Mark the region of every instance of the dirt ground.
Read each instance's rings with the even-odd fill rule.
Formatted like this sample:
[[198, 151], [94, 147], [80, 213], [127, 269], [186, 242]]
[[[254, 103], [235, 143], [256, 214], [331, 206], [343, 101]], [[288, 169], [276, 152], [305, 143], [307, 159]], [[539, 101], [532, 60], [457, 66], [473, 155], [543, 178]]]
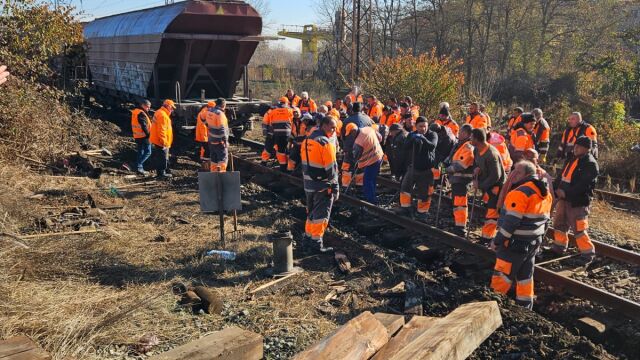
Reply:
[[[324, 256], [305, 258], [296, 251], [297, 265], [305, 270], [275, 293], [252, 298], [248, 295], [251, 290], [272, 280], [270, 232], [294, 228], [294, 238], [299, 240], [301, 227], [294, 219], [305, 217], [298, 191], [283, 191], [278, 195], [257, 184], [272, 185], [243, 173], [243, 210], [238, 213], [239, 229], [243, 231], [241, 240], [227, 242], [227, 249], [238, 253], [234, 262], [205, 256], [207, 250], [220, 249], [218, 217], [201, 213], [198, 204], [196, 163], [181, 155], [172, 173], [177, 177], [170, 182], [154, 182], [150, 179], [126, 179], [123, 172], [104, 173], [99, 180], [45, 176], [40, 168], [18, 167], [6, 164], [0, 170], [0, 189], [5, 195], [0, 200], [0, 232], [23, 235], [78, 230], [85, 230], [85, 234], [29, 238], [21, 241], [27, 248], [3, 236], [0, 247], [0, 339], [25, 333], [52, 354], [55, 359], [138, 359], [162, 352], [233, 324], [263, 335], [266, 359], [286, 359], [326, 335], [338, 326], [363, 311], [398, 313], [402, 311], [404, 298], [389, 294], [390, 289], [402, 281], [414, 281], [423, 286], [425, 315], [443, 316], [462, 303], [481, 300], [497, 300], [501, 304], [504, 326], [497, 331], [474, 353], [473, 358], [548, 358], [593, 359], [614, 358], [602, 348], [533, 312], [527, 311], [490, 292], [485, 285], [489, 275], [488, 270], [452, 271], [450, 261], [422, 268], [415, 260], [395, 252], [365, 245], [367, 238], [348, 229], [336, 233], [345, 239], [341, 244], [354, 266], [350, 274], [341, 273], [332, 258]], [[213, 287], [223, 296], [224, 308], [221, 315], [193, 314], [190, 308], [178, 305], [170, 287], [176, 282]], [[119, 161], [133, 159], [133, 145], [125, 134], [113, 157]], [[227, 216], [226, 231], [232, 231], [231, 217]]]

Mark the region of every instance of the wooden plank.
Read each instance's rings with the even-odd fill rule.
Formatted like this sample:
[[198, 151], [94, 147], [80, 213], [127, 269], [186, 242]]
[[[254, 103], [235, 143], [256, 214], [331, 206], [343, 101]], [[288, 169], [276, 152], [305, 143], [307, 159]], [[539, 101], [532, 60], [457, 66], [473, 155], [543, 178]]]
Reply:
[[408, 344], [413, 341], [424, 332], [428, 330], [439, 318], [420, 316], [413, 316], [409, 322], [401, 328], [399, 332], [392, 338], [389, 341], [385, 346], [376, 353], [372, 360], [385, 360], [390, 358], [402, 349]]
[[294, 360], [346, 359], [355, 360], [364, 360], [368, 359], [387, 343], [389, 336], [386, 328], [371, 312], [365, 311], [345, 324], [330, 335], [294, 357]]
[[263, 338], [261, 335], [232, 326], [223, 330], [215, 332], [199, 339], [173, 349], [161, 354], [148, 358], [151, 360], [206, 360], [210, 359], [223, 360], [258, 360], [263, 358]]
[[51, 359], [50, 355], [29, 338], [23, 335], [10, 338], [10, 339], [0, 341], [0, 359], [5, 360], [47, 360]]
[[299, 273], [292, 273], [290, 274], [272, 281], [263, 285], [262, 285], [255, 289], [250, 291], [249, 294], [252, 296], [261, 296], [272, 291], [274, 291], [280, 288], [286, 284], [286, 282]]
[[405, 319], [403, 315], [383, 313], [374, 314], [375, 318], [383, 324], [387, 330], [389, 337], [391, 337], [402, 328], [405, 323]]
[[432, 326], [407, 345], [394, 356], [388, 359], [397, 360], [403, 359], [410, 360], [420, 360], [451, 359], [459, 360], [467, 358], [474, 350], [502, 324], [499, 308], [495, 301], [479, 302], [466, 304], [459, 307], [444, 318], [440, 319]]

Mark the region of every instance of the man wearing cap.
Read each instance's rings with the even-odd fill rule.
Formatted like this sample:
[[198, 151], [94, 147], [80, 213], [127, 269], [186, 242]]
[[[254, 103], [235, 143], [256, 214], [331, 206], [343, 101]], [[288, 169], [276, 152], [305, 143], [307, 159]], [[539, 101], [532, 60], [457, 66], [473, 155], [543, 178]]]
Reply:
[[176, 108], [175, 104], [171, 99], [166, 99], [160, 109], [157, 110], [154, 115], [150, 135], [150, 141], [154, 146], [154, 153], [157, 169], [157, 177], [163, 179], [171, 178], [173, 176], [167, 172], [171, 147], [173, 140], [173, 134], [171, 116], [172, 113]]
[[226, 105], [226, 100], [223, 98], [219, 98], [216, 102], [216, 106], [208, 111], [206, 115], [206, 120], [208, 128], [210, 155], [210, 172], [225, 172], [227, 167], [228, 155], [228, 145], [229, 129], [228, 120], [225, 113]]
[[514, 163], [516, 163], [523, 158], [523, 155], [526, 150], [535, 148], [535, 139], [533, 131], [535, 124], [535, 117], [530, 113], [522, 113], [520, 123], [516, 124], [512, 132], [510, 147], [510, 154]]
[[434, 122], [439, 125], [448, 127], [451, 131], [454, 136], [458, 138], [459, 129], [459, 125], [454, 121], [450, 115], [449, 107], [449, 103], [443, 102], [438, 117]]
[[287, 105], [288, 101], [286, 97], [279, 98], [279, 103], [275, 108], [270, 111], [270, 121], [273, 131], [274, 142], [276, 149], [276, 156], [281, 172], [287, 172], [288, 156], [288, 146], [289, 138], [291, 135], [293, 116], [293, 110]]
[[144, 162], [151, 156], [152, 148], [149, 138], [152, 124], [148, 113], [152, 104], [147, 99], [141, 100], [138, 107], [132, 111], [131, 122], [132, 131], [134, 139], [137, 145], [137, 160], [136, 165], [137, 173], [144, 176], [148, 174], [144, 169]]
[[524, 112], [523, 108], [521, 107], [517, 107], [512, 110], [512, 115], [509, 119], [507, 125], [507, 132], [506, 130], [505, 138], [509, 141], [510, 141], [512, 136], [512, 132], [517, 124], [521, 122], [521, 116]]
[[554, 241], [552, 250], [562, 254], [568, 247], [568, 230], [572, 230], [575, 237], [576, 244], [582, 256], [582, 261], [586, 264], [590, 263], [595, 256], [595, 248], [587, 233], [588, 227], [588, 217], [599, 170], [597, 162], [591, 152], [592, 146], [592, 140], [586, 136], [582, 136], [575, 140], [572, 159], [566, 162], [562, 171], [556, 179], [555, 186], [558, 201], [556, 207], [556, 211], [554, 219]]
[[317, 112], [317, 105], [315, 101], [309, 97], [308, 91], [307, 93], [306, 91], [301, 93], [301, 100], [299, 101], [298, 106], [299, 107], [302, 114], [306, 113], [310, 113], [313, 114]]
[[209, 101], [201, 110], [198, 114], [196, 120], [195, 136], [195, 140], [197, 145], [196, 152], [196, 157], [200, 159], [203, 171], [208, 171], [209, 167], [210, 156], [208, 140], [208, 128], [207, 121], [206, 117], [208, 112], [216, 106], [216, 103], [213, 101]]

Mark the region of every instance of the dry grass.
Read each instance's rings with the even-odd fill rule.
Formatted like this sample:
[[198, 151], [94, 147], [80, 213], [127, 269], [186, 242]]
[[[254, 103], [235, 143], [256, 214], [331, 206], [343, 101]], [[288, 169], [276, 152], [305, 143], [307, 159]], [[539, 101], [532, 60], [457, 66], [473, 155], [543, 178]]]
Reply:
[[614, 209], [608, 202], [597, 200], [593, 203], [591, 215], [589, 216], [590, 225], [613, 235], [617, 238], [632, 242], [636, 244], [640, 242], [640, 222], [637, 215], [625, 211]]

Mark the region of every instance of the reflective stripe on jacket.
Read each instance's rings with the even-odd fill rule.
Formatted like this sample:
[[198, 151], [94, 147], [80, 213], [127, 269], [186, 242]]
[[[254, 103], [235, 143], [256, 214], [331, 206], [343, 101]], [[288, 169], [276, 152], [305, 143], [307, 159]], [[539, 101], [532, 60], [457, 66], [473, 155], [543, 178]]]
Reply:
[[269, 119], [274, 135], [284, 136], [288, 136], [291, 134], [293, 115], [293, 111], [291, 108], [282, 106], [271, 110]]
[[324, 132], [316, 128], [303, 142], [300, 149], [302, 163], [304, 186], [305, 191], [310, 192], [323, 191], [328, 189], [333, 185], [338, 185], [338, 168], [336, 156], [336, 144], [337, 140], [335, 136], [328, 138]]
[[206, 115], [206, 119], [208, 127], [209, 141], [210, 144], [214, 144], [227, 143], [229, 134], [228, 121], [225, 112], [220, 107], [215, 107], [208, 111]]

